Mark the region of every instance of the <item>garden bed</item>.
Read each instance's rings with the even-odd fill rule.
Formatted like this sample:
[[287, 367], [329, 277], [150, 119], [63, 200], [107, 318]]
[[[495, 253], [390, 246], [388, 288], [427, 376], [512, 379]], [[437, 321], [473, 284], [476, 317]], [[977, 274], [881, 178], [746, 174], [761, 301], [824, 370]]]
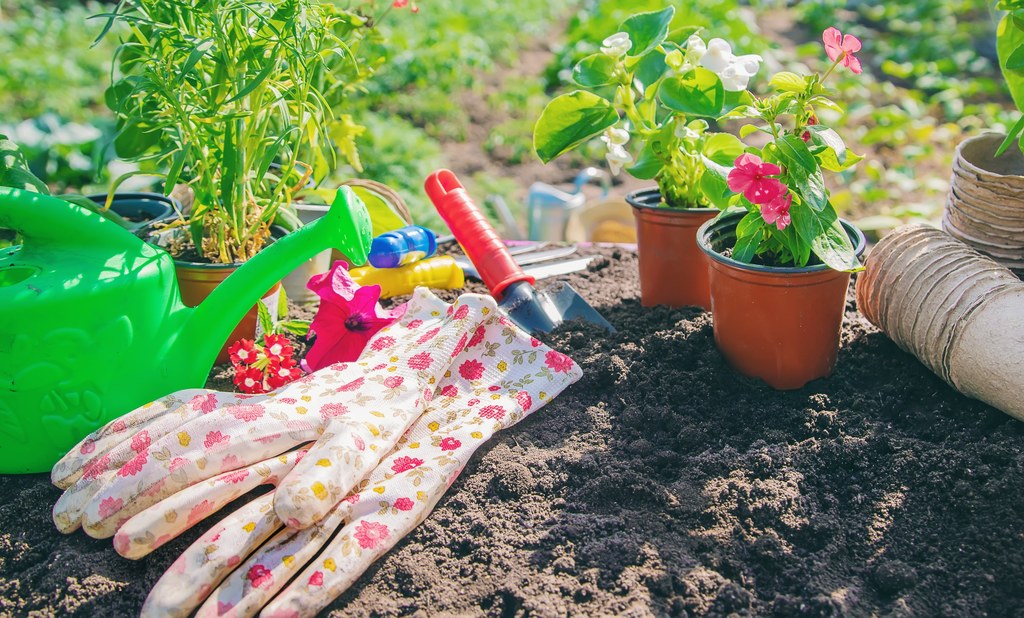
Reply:
[[[428, 519], [330, 607], [348, 615], [629, 616], [746, 613], [764, 615], [1006, 615], [1020, 608], [1024, 594], [1024, 423], [959, 395], [856, 314], [850, 295], [838, 366], [833, 376], [792, 392], [777, 392], [731, 371], [714, 346], [710, 314], [691, 309], [640, 308], [633, 251], [605, 247], [587, 271], [570, 280], [619, 330], [614, 336], [581, 324], [569, 325], [545, 339], [580, 362], [586, 375], [545, 409], [490, 441], [474, 458]], [[118, 557], [108, 541], [95, 541], [80, 532], [65, 538], [52, 525], [49, 512], [60, 493], [44, 475], [0, 476], [0, 615], [134, 615], [154, 582], [206, 525], [136, 563]], [[771, 329], [773, 316], [749, 316]]]

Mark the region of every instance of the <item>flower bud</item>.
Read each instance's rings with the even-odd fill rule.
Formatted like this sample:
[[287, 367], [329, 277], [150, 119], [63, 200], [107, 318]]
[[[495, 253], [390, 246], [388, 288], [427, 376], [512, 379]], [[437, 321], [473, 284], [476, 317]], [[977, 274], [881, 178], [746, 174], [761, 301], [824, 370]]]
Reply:
[[618, 32], [605, 39], [602, 43], [601, 51], [612, 58], [618, 59], [625, 55], [632, 47], [632, 42], [626, 32]]

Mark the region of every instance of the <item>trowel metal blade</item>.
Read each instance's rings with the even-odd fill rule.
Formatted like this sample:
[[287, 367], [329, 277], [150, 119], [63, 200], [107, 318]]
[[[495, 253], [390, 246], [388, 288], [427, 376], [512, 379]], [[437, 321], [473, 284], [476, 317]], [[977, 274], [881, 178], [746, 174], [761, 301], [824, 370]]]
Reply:
[[566, 320], [581, 318], [604, 328], [610, 332], [615, 332], [614, 328], [567, 283], [560, 282], [539, 290], [526, 283], [511, 286], [498, 306], [516, 324], [528, 332], [549, 332]]

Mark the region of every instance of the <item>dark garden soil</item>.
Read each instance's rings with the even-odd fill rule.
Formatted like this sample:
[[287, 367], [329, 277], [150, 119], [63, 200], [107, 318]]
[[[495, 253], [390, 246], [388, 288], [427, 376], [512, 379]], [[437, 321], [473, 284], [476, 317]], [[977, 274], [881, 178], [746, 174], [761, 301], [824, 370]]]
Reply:
[[[732, 372], [714, 346], [710, 315], [693, 309], [640, 308], [633, 251], [605, 248], [587, 272], [572, 277], [573, 284], [619, 329], [613, 336], [583, 324], [570, 324], [545, 339], [580, 362], [586, 375], [546, 408], [501, 434], [477, 454], [431, 516], [330, 608], [339, 616], [438, 616], [894, 615], [949, 616], [1014, 615], [1024, 604], [1024, 423], [957, 394], [848, 307], [838, 367], [832, 376], [791, 392], [779, 392]], [[44, 475], [0, 476], [0, 615], [126, 616], [135, 614], [153, 583], [200, 530], [135, 563], [118, 557], [108, 541], [59, 534], [50, 522], [50, 509], [59, 495]], [[771, 329], [771, 316], [750, 315]]]

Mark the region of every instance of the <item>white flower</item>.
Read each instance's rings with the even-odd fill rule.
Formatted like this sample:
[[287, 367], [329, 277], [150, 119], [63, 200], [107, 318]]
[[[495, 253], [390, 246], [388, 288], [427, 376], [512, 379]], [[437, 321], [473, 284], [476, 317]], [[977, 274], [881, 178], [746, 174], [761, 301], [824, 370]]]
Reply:
[[707, 53], [708, 48], [702, 38], [695, 34], [687, 38], [686, 47], [686, 54], [687, 60], [695, 63], [700, 61], [703, 56]]
[[631, 154], [625, 150], [621, 145], [609, 145], [609, 151], [606, 156], [612, 175], [618, 175], [624, 165], [631, 164], [634, 160]]
[[701, 59], [701, 65], [715, 73], [720, 75], [734, 60], [730, 44], [721, 38], [714, 38], [708, 44], [707, 51]]
[[748, 76], [752, 76], [756, 74], [760, 67], [760, 63], [764, 60], [761, 56], [754, 54], [741, 55], [734, 58], [734, 64], [738, 65]]
[[630, 136], [627, 130], [611, 127], [606, 130], [606, 133], [599, 138], [610, 148], [617, 146], [624, 146], [628, 141]]
[[749, 82], [750, 76], [742, 71], [738, 65], [734, 64], [730, 64], [718, 75], [725, 91], [739, 92], [745, 90]]
[[618, 32], [605, 39], [602, 43], [601, 51], [610, 57], [618, 59], [625, 55], [632, 48], [632, 42], [626, 32]]
[[700, 133], [691, 128], [689, 125], [681, 123], [677, 123], [673, 131], [675, 136], [680, 139], [697, 139], [700, 137]]

